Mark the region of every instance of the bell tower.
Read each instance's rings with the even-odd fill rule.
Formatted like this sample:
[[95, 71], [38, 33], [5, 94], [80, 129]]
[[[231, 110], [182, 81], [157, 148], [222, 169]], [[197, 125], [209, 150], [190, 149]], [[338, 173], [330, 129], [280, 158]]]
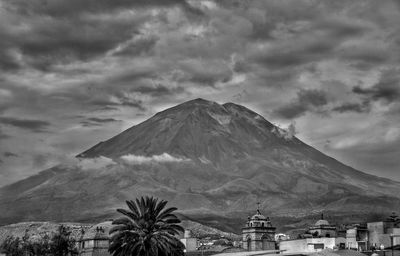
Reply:
[[242, 228], [242, 241], [244, 249], [250, 251], [271, 250], [275, 250], [275, 232], [276, 228], [272, 226], [270, 219], [261, 214], [260, 209], [260, 204], [258, 201], [257, 206], [256, 214], [251, 217], [249, 216], [247, 221], [245, 227]]

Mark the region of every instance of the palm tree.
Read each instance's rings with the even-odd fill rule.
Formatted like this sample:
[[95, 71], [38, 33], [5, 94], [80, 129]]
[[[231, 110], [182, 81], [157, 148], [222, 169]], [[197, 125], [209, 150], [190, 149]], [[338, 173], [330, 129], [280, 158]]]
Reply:
[[178, 224], [182, 221], [173, 213], [177, 208], [173, 207], [165, 209], [167, 201], [162, 200], [159, 202], [157, 198], [149, 197], [145, 196], [135, 200], [126, 201], [129, 210], [121, 209], [116, 210], [124, 216], [112, 222], [114, 226], [110, 231], [111, 236], [110, 241], [109, 252], [114, 256], [130, 255], [145, 256], [179, 256], [184, 255], [184, 246], [176, 236], [185, 230]]

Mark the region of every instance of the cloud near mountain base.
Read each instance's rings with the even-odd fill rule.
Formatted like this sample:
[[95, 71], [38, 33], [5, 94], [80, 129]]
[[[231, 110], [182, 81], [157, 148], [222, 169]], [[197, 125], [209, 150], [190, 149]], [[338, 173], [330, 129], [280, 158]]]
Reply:
[[177, 162], [190, 161], [189, 159], [185, 158], [175, 157], [167, 153], [164, 153], [159, 155], [145, 156], [130, 154], [119, 157], [126, 163], [131, 164], [141, 164], [153, 162], [164, 162], [162, 163], [169, 162]]
[[99, 169], [103, 168], [107, 166], [117, 164], [111, 159], [103, 156], [99, 156], [101, 157], [86, 159], [80, 159], [77, 165], [83, 170], [95, 169]]

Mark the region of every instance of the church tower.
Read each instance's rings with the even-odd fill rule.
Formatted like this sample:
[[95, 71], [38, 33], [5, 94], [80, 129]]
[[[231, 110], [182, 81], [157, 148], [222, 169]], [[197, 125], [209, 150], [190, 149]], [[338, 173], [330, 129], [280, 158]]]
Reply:
[[276, 228], [272, 226], [270, 219], [261, 214], [259, 207], [260, 203], [258, 203], [257, 211], [256, 214], [251, 217], [248, 217], [248, 221], [246, 223], [245, 227], [242, 228], [242, 241], [244, 249], [250, 251], [271, 250], [275, 250], [275, 232]]

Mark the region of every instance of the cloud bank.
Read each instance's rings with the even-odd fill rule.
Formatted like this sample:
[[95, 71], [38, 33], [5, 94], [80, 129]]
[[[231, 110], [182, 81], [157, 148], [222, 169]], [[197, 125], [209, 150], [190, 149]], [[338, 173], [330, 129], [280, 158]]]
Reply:
[[148, 156], [143, 156], [131, 154], [125, 155], [120, 157], [125, 163], [132, 164], [144, 164], [153, 162], [164, 163], [170, 163], [183, 162], [190, 161], [189, 159], [185, 158], [171, 156], [171, 155], [167, 153], [162, 153], [164, 154]]
[[79, 159], [77, 163], [77, 166], [81, 168], [83, 170], [92, 170], [101, 169], [111, 165], [115, 165], [117, 163], [112, 160], [112, 159], [102, 156], [95, 158]]

